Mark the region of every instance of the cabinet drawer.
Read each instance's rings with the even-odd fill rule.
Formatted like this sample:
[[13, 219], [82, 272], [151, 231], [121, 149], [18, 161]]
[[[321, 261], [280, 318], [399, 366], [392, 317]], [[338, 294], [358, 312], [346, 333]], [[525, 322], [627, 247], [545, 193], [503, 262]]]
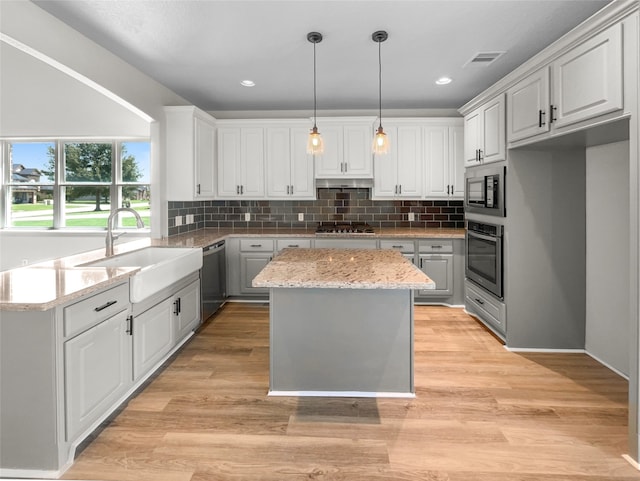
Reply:
[[398, 239], [400, 240], [380, 240], [380, 249], [392, 249], [397, 250], [404, 253], [413, 253], [415, 250], [415, 246], [413, 241], [408, 241]]
[[276, 241], [277, 251], [281, 251], [282, 249], [289, 248], [311, 248], [311, 239], [279, 239]]
[[274, 241], [271, 239], [254, 238], [250, 239], [240, 239], [240, 250], [244, 252], [272, 252], [274, 249]]
[[453, 240], [449, 239], [435, 239], [431, 240], [423, 240], [419, 241], [418, 245], [420, 253], [453, 253]]
[[484, 292], [467, 281], [465, 292], [465, 304], [468, 310], [476, 314], [503, 334], [506, 334], [506, 310], [505, 305]]
[[64, 308], [64, 333], [65, 337], [73, 336], [121, 311], [128, 309], [129, 305], [129, 284], [125, 283], [109, 289], [100, 292]]

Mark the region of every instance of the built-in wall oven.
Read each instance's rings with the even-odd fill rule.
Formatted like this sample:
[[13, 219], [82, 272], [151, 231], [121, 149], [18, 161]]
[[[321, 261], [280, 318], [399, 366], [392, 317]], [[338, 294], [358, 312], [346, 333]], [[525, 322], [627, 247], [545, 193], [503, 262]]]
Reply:
[[477, 284], [497, 297], [503, 300], [503, 226], [468, 220], [466, 236], [466, 259], [465, 272], [467, 279]]
[[482, 166], [469, 168], [465, 170], [465, 203], [464, 205], [466, 213], [474, 213], [502, 217], [506, 217], [505, 196], [505, 185], [506, 169], [503, 164], [494, 165], [490, 164]]

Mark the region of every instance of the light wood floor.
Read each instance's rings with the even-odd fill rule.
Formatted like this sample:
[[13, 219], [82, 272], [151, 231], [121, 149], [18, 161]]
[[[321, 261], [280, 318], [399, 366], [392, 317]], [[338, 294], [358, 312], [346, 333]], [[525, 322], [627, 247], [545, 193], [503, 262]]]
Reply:
[[519, 354], [507, 352], [499, 342], [462, 310], [437, 307], [415, 307], [415, 369], [416, 399], [296, 398], [268, 398], [268, 308], [262, 305], [228, 304], [212, 321], [205, 325], [172, 363], [109, 424], [81, 454], [65, 476], [69, 479], [87, 479], [152, 481], [257, 480], [264, 481], [315, 480], [375, 481], [379, 480], [464, 481], [624, 481], [640, 479], [640, 474], [620, 457], [627, 452], [627, 382], [584, 354]]

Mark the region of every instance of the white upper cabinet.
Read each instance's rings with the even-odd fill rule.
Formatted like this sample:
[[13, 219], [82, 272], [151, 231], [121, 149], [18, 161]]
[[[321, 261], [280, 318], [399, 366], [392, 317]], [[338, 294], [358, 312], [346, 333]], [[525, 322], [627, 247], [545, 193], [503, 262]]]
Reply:
[[324, 142], [324, 153], [315, 157], [315, 178], [373, 178], [373, 160], [372, 147], [374, 124], [374, 118], [325, 118], [317, 120], [317, 125]]
[[216, 181], [215, 176], [215, 156], [216, 150], [215, 119], [206, 113], [192, 106], [181, 106], [177, 107], [165, 107], [166, 133], [167, 199], [177, 201], [213, 198], [215, 194]]
[[373, 194], [373, 199], [398, 198], [421, 198], [423, 193], [422, 174], [423, 159], [421, 126], [417, 124], [411, 125], [396, 125], [391, 121], [385, 123], [384, 128], [390, 143], [389, 153], [384, 155], [374, 155], [374, 162], [375, 172]]
[[303, 127], [274, 126], [266, 128], [266, 162], [267, 184], [267, 199], [288, 199], [292, 198], [315, 199], [315, 192], [313, 162], [313, 157], [306, 152], [306, 144], [310, 129]]
[[465, 166], [469, 167], [486, 163], [501, 161], [506, 159], [505, 124], [505, 106], [504, 95], [501, 94], [464, 117], [464, 152]]
[[432, 126], [424, 128], [425, 176], [425, 198], [447, 198], [456, 199], [464, 197], [464, 143], [463, 126]]
[[617, 24], [594, 36], [560, 56], [548, 65], [522, 80], [507, 91], [507, 141], [512, 142], [549, 132], [606, 114], [623, 109], [623, 73], [622, 24]]
[[545, 67], [523, 80], [507, 91], [507, 117], [508, 139], [512, 141], [549, 131], [549, 123], [546, 118], [546, 112], [549, 96], [549, 68]]
[[227, 198], [259, 199], [265, 197], [264, 166], [264, 127], [259, 127], [232, 125], [220, 122], [218, 130], [218, 198]]
[[622, 24], [616, 24], [605, 31], [591, 38], [562, 56], [552, 63], [554, 107], [553, 122], [557, 128], [617, 110], [623, 108], [622, 31]]

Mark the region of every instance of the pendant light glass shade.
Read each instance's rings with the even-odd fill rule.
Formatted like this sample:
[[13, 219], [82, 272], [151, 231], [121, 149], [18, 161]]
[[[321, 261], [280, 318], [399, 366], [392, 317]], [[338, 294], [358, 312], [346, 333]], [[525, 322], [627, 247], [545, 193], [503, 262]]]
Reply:
[[380, 126], [377, 131], [374, 137], [373, 144], [373, 154], [380, 155], [387, 154], [389, 150], [389, 143], [388, 138], [386, 134], [383, 130], [382, 126]]
[[316, 121], [316, 44], [322, 41], [322, 35], [317, 32], [309, 32], [306, 39], [313, 44], [313, 88], [314, 110], [314, 124], [309, 136], [307, 144], [307, 154], [317, 155], [322, 154], [324, 150], [324, 146], [322, 138], [317, 128]]
[[387, 154], [389, 151], [389, 140], [386, 134], [383, 130], [381, 123], [382, 116], [381, 111], [382, 98], [381, 93], [381, 49], [380, 44], [388, 38], [388, 35], [386, 31], [377, 31], [372, 34], [372, 40], [378, 43], [379, 76], [379, 126], [373, 140], [372, 150], [374, 154], [379, 155]]
[[314, 126], [309, 135], [307, 145], [307, 153], [315, 155], [323, 153], [324, 147], [323, 140], [317, 128], [314, 123]]

